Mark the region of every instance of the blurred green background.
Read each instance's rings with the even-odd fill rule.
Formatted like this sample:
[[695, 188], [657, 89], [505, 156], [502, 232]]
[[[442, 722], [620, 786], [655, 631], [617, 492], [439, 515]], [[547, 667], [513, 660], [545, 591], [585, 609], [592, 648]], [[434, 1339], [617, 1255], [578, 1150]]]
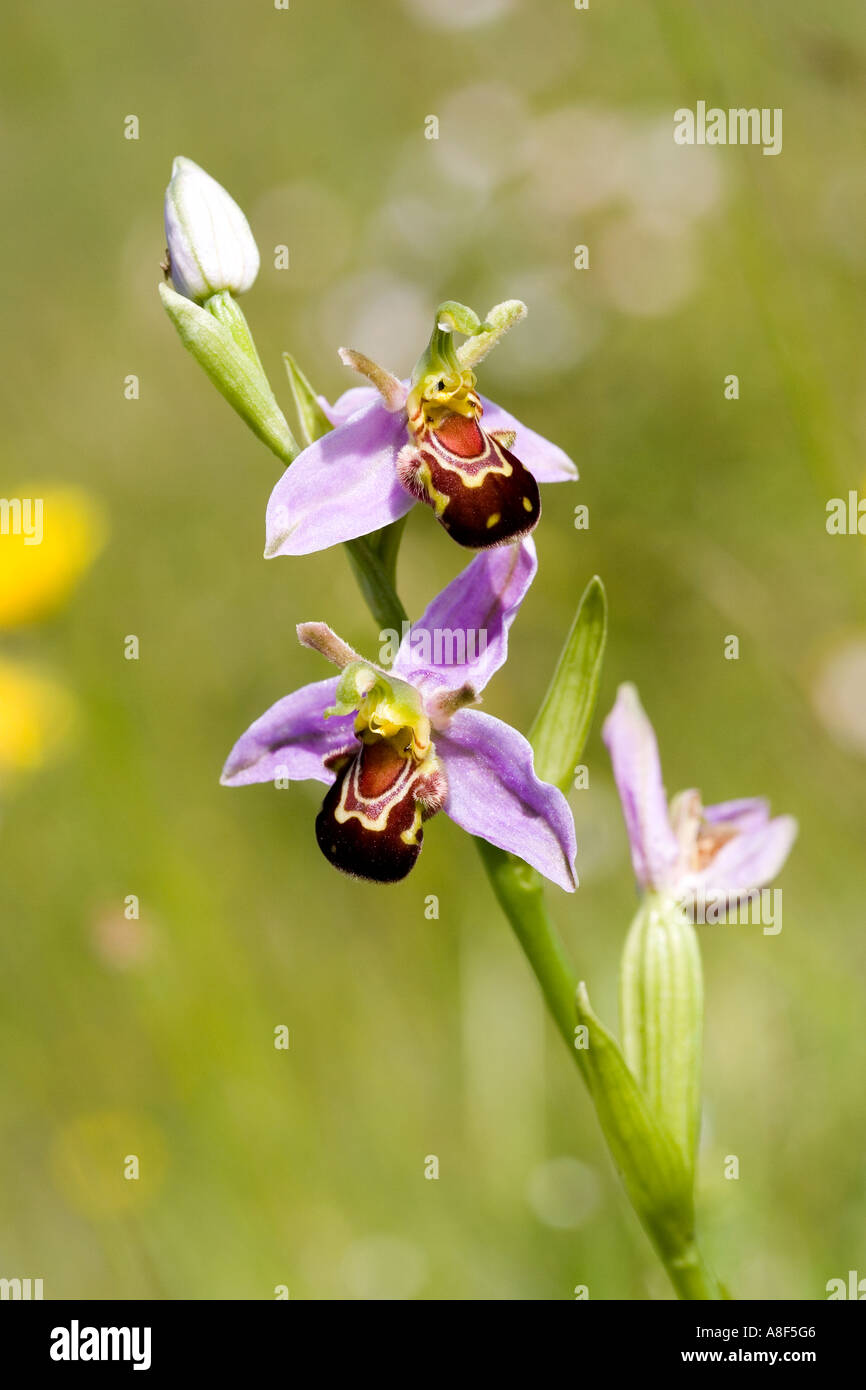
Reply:
[[[429, 825], [418, 867], [403, 885], [383, 890], [338, 877], [318, 854], [312, 832], [319, 788], [221, 790], [218, 772], [239, 732], [281, 694], [326, 672], [293, 638], [296, 621], [320, 617], [371, 653], [377, 638], [341, 553], [263, 562], [264, 506], [279, 469], [184, 353], [157, 300], [163, 191], [177, 152], [201, 162], [244, 206], [262, 251], [263, 272], [243, 304], [277, 393], [288, 403], [279, 352], [290, 348], [327, 395], [352, 384], [334, 350], [348, 342], [405, 374], [425, 341], [436, 302], [526, 299], [531, 315], [482, 368], [481, 388], [575, 456], [581, 483], [546, 490], [539, 576], [512, 634], [512, 661], [487, 690], [486, 709], [528, 729], [586, 579], [604, 576], [613, 619], [599, 717], [622, 679], [635, 680], [660, 736], [668, 789], [699, 785], [709, 801], [762, 792], [801, 821], [801, 836], [783, 876], [784, 930], [774, 938], [753, 927], [704, 928], [708, 1035], [700, 1205], [707, 1255], [737, 1297], [823, 1298], [828, 1279], [866, 1268], [864, 830], [866, 826], [866, 615], [862, 537], [826, 534], [826, 500], [866, 486], [864, 349], [866, 11], [855, 0], [604, 3], [578, 13], [567, 0], [313, 0], [102, 5], [7, 7], [0, 56], [0, 139], [6, 211], [2, 224], [3, 496], [74, 482], [104, 505], [109, 544], [61, 613], [0, 638], [3, 656], [42, 664], [78, 701], [78, 735], [40, 769], [2, 785], [2, 867], [0, 1276], [43, 1277], [46, 1297], [269, 1298], [284, 1284], [295, 1298], [567, 1299], [583, 1283], [593, 1298], [669, 1298], [670, 1290], [616, 1182], [590, 1106], [465, 835], [441, 816]], [[554, 914], [601, 1016], [615, 1022], [617, 957], [637, 899], [598, 719], [586, 754], [591, 787], [573, 793], [582, 887], [573, 898], [551, 890]], [[675, 147], [672, 112], [699, 101], [784, 109], [784, 152]], [[466, 560], [420, 507], [410, 517], [399, 570], [404, 602], [415, 614]], [[123, 1180], [125, 1155], [140, 1156], [140, 1180]], [[590, 506], [588, 532], [572, 525], [577, 502]], [[575, 245], [589, 245], [590, 269], [573, 269]], [[272, 248], [285, 243], [292, 267], [276, 271]], [[727, 374], [739, 375], [740, 400], [723, 398]], [[127, 375], [140, 377], [140, 400], [123, 399]], [[124, 660], [126, 635], [139, 636], [140, 660]], [[727, 635], [740, 637], [739, 661], [723, 659]], [[439, 896], [439, 921], [424, 919], [426, 895]], [[290, 1051], [272, 1045], [279, 1024], [291, 1029]], [[427, 115], [439, 116], [440, 140], [424, 140]], [[140, 139], [124, 139], [126, 115], [139, 116]], [[140, 919], [123, 917], [127, 895], [140, 897]], [[740, 1159], [739, 1181], [722, 1176], [729, 1154]]]

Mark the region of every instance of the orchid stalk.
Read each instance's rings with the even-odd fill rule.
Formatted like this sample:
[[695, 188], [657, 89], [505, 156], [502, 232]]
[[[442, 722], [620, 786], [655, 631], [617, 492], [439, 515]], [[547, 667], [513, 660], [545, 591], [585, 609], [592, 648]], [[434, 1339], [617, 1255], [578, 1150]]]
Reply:
[[[539, 566], [533, 536], [541, 515], [540, 484], [574, 480], [578, 470], [564, 452], [479, 393], [475, 368], [527, 311], [519, 299], [494, 306], [484, 318], [453, 300], [438, 305], [429, 341], [405, 380], [353, 349], [340, 349], [341, 361], [366, 379], [331, 403], [317, 394], [292, 356], [283, 354], [298, 421], [299, 444], [275, 399], [236, 296], [254, 283], [259, 258], [247, 221], [230, 196], [191, 161], [177, 160], [166, 197], [166, 229], [173, 288], [160, 286], [162, 300], [182, 340], [229, 403], [286, 467], [272, 492], [266, 515], [265, 557], [298, 556], [344, 544], [361, 593], [379, 627], [404, 633], [390, 657], [355, 652], [317, 614], [298, 626], [297, 637], [337, 672], [283, 696], [250, 725], [230, 751], [221, 779], [228, 786], [313, 780], [326, 788], [315, 823], [315, 840], [331, 866], [380, 885], [406, 878], [418, 860], [429, 823], [442, 812], [475, 838], [491, 887], [537, 978], [550, 1014], [582, 1075], [630, 1201], [681, 1298], [705, 1300], [727, 1296], [699, 1253], [695, 1232], [695, 1177], [700, 1118], [703, 1001], [699, 947], [688, 909], [691, 894], [711, 888], [724, 896], [757, 890], [781, 869], [797, 830], [790, 817], [770, 818], [766, 804], [753, 798], [704, 808], [696, 791], [666, 802], [655, 735], [632, 686], [622, 686], [603, 730], [623, 805], [635, 875], [643, 897], [625, 944], [620, 983], [622, 1045], [599, 1019], [548, 915], [545, 883], [572, 893], [577, 887], [575, 824], [565, 796], [593, 720], [607, 635], [607, 602], [600, 578], [589, 581], [528, 738], [479, 706], [489, 679], [507, 663], [509, 632]], [[397, 592], [397, 563], [406, 517], [417, 501], [428, 507], [449, 538], [475, 555], [410, 627]], [[444, 655], [435, 645], [442, 632], [459, 648]]]

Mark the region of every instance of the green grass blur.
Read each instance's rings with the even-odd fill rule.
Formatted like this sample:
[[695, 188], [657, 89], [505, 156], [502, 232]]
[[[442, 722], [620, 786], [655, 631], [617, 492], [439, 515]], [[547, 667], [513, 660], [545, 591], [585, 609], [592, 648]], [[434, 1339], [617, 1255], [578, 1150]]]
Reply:
[[[278, 395], [289, 404], [279, 353], [289, 348], [326, 395], [351, 384], [334, 351], [345, 341], [408, 372], [438, 300], [527, 299], [531, 316], [482, 368], [481, 387], [579, 460], [580, 485], [546, 490], [539, 576], [512, 634], [512, 662], [488, 689], [486, 709], [528, 729], [584, 583], [597, 571], [607, 583], [612, 623], [599, 715], [622, 679], [634, 679], [659, 733], [669, 790], [698, 785], [709, 801], [760, 793], [800, 819], [801, 836], [783, 878], [784, 928], [706, 927], [706, 1105], [699, 1202], [707, 1255], [736, 1297], [823, 1298], [827, 1279], [866, 1269], [864, 818], [864, 540], [826, 535], [825, 502], [863, 485], [866, 205], [863, 142], [866, 11], [852, 0], [821, 8], [804, 0], [599, 4], [579, 13], [565, 0], [421, 0], [180, 3], [8, 7], [1, 46], [3, 495], [23, 480], [74, 481], [104, 501], [112, 528], [108, 547], [62, 615], [1, 642], [5, 653], [41, 659], [78, 696], [80, 737], [64, 759], [9, 791], [0, 818], [2, 965], [0, 972], [0, 1275], [43, 1277], [46, 1297], [267, 1298], [282, 1284], [297, 1298], [564, 1299], [585, 1283], [592, 1298], [669, 1298], [669, 1288], [617, 1185], [588, 1100], [482, 874], [472, 842], [441, 816], [429, 825], [419, 867], [402, 886], [378, 890], [336, 876], [314, 846], [317, 788], [221, 790], [217, 777], [232, 742], [278, 696], [325, 671], [293, 638], [296, 621], [320, 617], [371, 653], [377, 640], [342, 553], [263, 562], [264, 507], [278, 469], [182, 350], [158, 302], [162, 193], [177, 152], [199, 161], [242, 202], [262, 250], [263, 272], [243, 304]], [[616, 964], [636, 898], [598, 718], [587, 749], [590, 789], [573, 793], [582, 886], [574, 898], [551, 891], [554, 914], [601, 1017], [616, 1022]], [[784, 108], [784, 150], [676, 148], [672, 112], [698, 102]], [[415, 614], [465, 561], [424, 510], [410, 516], [399, 569], [404, 602]], [[140, 661], [123, 660], [125, 635], [140, 637]], [[127, 1154], [140, 1156], [140, 1180], [123, 1180]], [[273, 247], [286, 243], [292, 268], [274, 269]], [[123, 919], [128, 894], [140, 897], [140, 921]], [[139, 116], [140, 140], [123, 139], [126, 115]], [[576, 502], [590, 507], [588, 531], [571, 521]], [[574, 246], [586, 243], [590, 269], [573, 269]], [[127, 374], [140, 376], [140, 400], [123, 397]], [[739, 1156], [740, 1180], [724, 1179], [725, 1156]], [[723, 398], [727, 374], [739, 376], [740, 400]], [[290, 1051], [272, 1045], [279, 1024], [291, 1029]], [[426, 1155], [439, 1156], [439, 1181], [424, 1179]], [[739, 636], [739, 660], [723, 659], [727, 635]], [[423, 138], [428, 115], [440, 117], [439, 141]]]

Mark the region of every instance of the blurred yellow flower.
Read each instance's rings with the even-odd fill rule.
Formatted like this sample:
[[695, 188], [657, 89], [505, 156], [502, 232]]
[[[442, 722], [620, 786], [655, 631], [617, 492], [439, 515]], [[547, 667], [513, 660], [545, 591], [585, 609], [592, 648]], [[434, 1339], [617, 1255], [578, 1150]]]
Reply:
[[40, 767], [65, 743], [75, 722], [75, 703], [72, 697], [62, 686], [35, 670], [20, 663], [0, 659], [0, 774]]
[[[42, 619], [62, 606], [101, 548], [106, 534], [102, 508], [80, 489], [60, 486], [42, 486], [32, 483], [0, 501], [0, 629], [14, 629]], [[0, 776], [36, 769], [54, 757], [67, 741], [75, 723], [76, 705], [73, 696], [61, 685], [34, 667], [0, 656]]]
[[[99, 505], [85, 493], [75, 488], [52, 486], [45, 488], [30, 484], [12, 498], [7, 498], [0, 514], [0, 628], [10, 629], [40, 620], [62, 606], [78, 581], [101, 549], [105, 533], [103, 512]], [[22, 519], [21, 506], [26, 497], [27, 502]]]

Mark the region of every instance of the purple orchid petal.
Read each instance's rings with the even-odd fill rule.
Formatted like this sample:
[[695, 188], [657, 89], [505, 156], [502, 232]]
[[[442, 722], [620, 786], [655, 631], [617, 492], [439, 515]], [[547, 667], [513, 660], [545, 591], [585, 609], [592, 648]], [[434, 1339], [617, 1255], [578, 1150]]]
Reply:
[[577, 466], [560, 448], [523, 424], [495, 403], [481, 396], [484, 409], [481, 424], [488, 433], [501, 430], [514, 431], [516, 436], [512, 451], [535, 477], [538, 482], [545, 483], [572, 481], [578, 478]]
[[414, 499], [401, 487], [396, 474], [396, 455], [407, 440], [405, 415], [388, 413], [377, 392], [377, 399], [350, 417], [348, 421], [303, 450], [276, 484], [267, 507], [265, 556], [309, 554], [366, 534], [402, 517], [414, 504]]
[[457, 690], [468, 683], [479, 694], [507, 658], [508, 631], [537, 570], [536, 550], [531, 536], [519, 542], [480, 552], [460, 574], [431, 602], [421, 619], [405, 635], [393, 664], [394, 674], [429, 692], [438, 689]]
[[574, 866], [576, 844], [573, 817], [564, 795], [555, 787], [540, 781], [533, 770], [533, 753], [528, 741], [508, 724], [475, 710], [461, 710], [456, 714], [447, 733], [437, 735], [436, 748], [445, 769], [449, 787], [443, 810], [462, 828], [519, 857], [567, 891], [573, 891], [578, 884]]
[[375, 401], [382, 401], [379, 393], [373, 386], [357, 386], [347, 390], [331, 405], [324, 396], [317, 396], [318, 403], [331, 423], [336, 427], [346, 423], [357, 412]]
[[353, 716], [324, 718], [324, 710], [334, 703], [338, 676], [302, 687], [280, 700], [248, 728], [231, 751], [220, 779], [223, 785], [238, 786], [284, 778], [291, 780], [317, 780], [330, 785], [335, 776], [324, 765], [324, 759], [353, 741]]
[[722, 825], [744, 832], [754, 831], [767, 824], [770, 817], [769, 803], [763, 798], [743, 798], [713, 805], [703, 808], [704, 819], [711, 824]]
[[798, 832], [797, 822], [792, 816], [784, 815], [771, 820], [757, 829], [739, 834], [723, 845], [705, 870], [688, 876], [681, 886], [687, 890], [739, 894], [765, 886], [777, 875], [786, 861]]
[[629, 837], [633, 867], [639, 883], [646, 888], [664, 888], [678, 857], [679, 847], [670, 824], [656, 737], [633, 684], [624, 684], [619, 687], [615, 704], [603, 727], [603, 737], [610, 755]]

